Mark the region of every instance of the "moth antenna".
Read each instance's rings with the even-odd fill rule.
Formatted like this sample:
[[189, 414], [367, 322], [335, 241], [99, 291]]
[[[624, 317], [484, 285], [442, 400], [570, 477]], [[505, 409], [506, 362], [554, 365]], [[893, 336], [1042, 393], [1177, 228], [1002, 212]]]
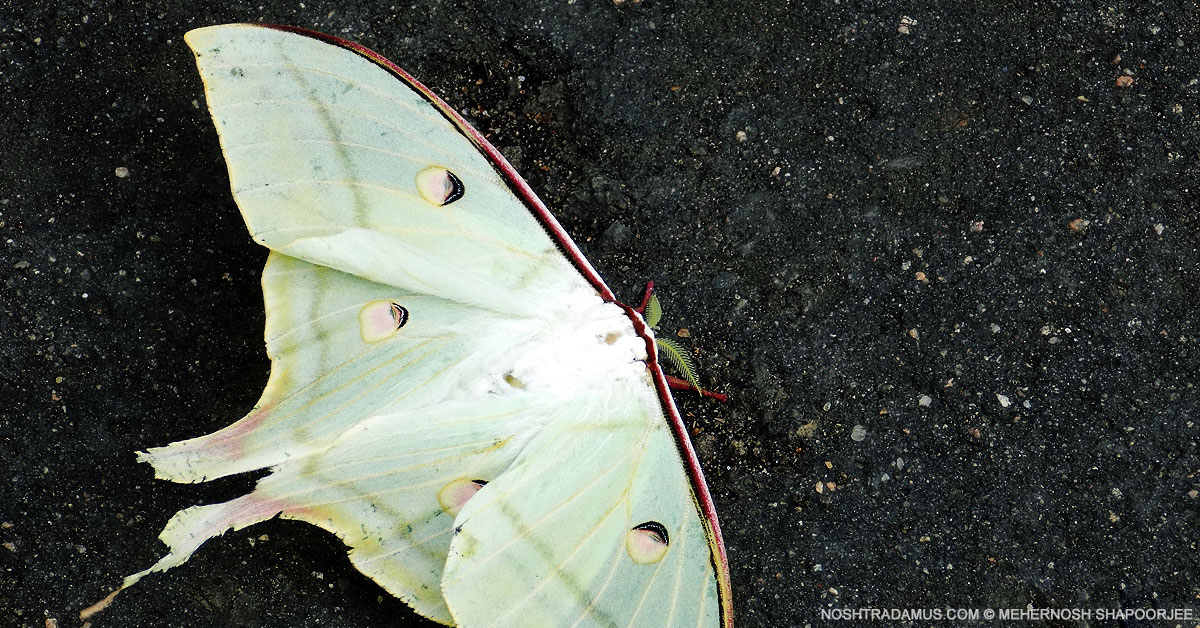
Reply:
[[[655, 342], [660, 351], [665, 357], [684, 377], [683, 379], [666, 374], [668, 385], [674, 389], [690, 389], [695, 391], [703, 397], [709, 397], [721, 402], [726, 402], [728, 397], [724, 394], [706, 390], [701, 387], [696, 374], [697, 370], [694, 360], [689, 356], [679, 344], [667, 338], [656, 337]], [[662, 307], [657, 295], [653, 293], [653, 281], [647, 283], [646, 291], [642, 302], [637, 311], [643, 314], [649, 328], [655, 329], [662, 316]]]
[[671, 339], [659, 337], [656, 341], [657, 346], [666, 358], [684, 377], [689, 384], [698, 392], [702, 390], [696, 375], [696, 367], [692, 358], [684, 351], [682, 347]]

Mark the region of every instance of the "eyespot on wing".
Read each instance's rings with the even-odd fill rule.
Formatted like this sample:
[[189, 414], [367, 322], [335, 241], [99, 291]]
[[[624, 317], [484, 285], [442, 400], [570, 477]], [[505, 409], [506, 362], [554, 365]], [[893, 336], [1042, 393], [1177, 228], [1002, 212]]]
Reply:
[[381, 341], [391, 337], [409, 321], [409, 311], [400, 304], [390, 300], [376, 300], [368, 303], [361, 308], [359, 314], [360, 334], [365, 343], [373, 343]]
[[626, 535], [626, 549], [632, 559], [638, 564], [649, 564], [657, 562], [662, 559], [669, 546], [669, 535], [665, 527], [657, 521], [648, 521], [632, 528]]
[[452, 172], [440, 166], [430, 166], [418, 172], [415, 179], [418, 192], [423, 199], [436, 206], [446, 206], [462, 198], [466, 191], [463, 182]]
[[458, 479], [446, 484], [438, 493], [438, 500], [444, 511], [452, 517], [456, 517], [463, 507], [487, 482], [483, 480]]

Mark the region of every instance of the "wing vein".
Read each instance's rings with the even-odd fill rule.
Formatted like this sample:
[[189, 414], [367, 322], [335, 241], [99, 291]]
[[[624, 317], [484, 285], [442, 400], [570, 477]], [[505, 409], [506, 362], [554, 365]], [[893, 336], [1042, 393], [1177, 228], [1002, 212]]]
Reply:
[[388, 92], [374, 88], [353, 78], [318, 68], [297, 65], [293, 63], [225, 63], [218, 61], [210, 61], [206, 66], [212, 68], [226, 68], [230, 69], [250, 67], [257, 67], [277, 69], [288, 69], [297, 74], [303, 73], [326, 76], [352, 86], [365, 92], [377, 95], [414, 113], [434, 123], [449, 127], [458, 132], [456, 127], [440, 113], [436, 116], [432, 115], [428, 112], [429, 106], [424, 102], [417, 104], [398, 98]]
[[[540, 583], [530, 591], [526, 597], [516, 603], [495, 621], [493, 625], [499, 624], [501, 620], [530, 602], [539, 591], [554, 581], [554, 576], [563, 572], [566, 565], [572, 558], [587, 546], [586, 541], [595, 535], [602, 526], [618, 509], [620, 502], [615, 502], [601, 517], [576, 544], [576, 548], [562, 560], [546, 578], [541, 579]], [[588, 614], [591, 606], [584, 609], [580, 619]]]

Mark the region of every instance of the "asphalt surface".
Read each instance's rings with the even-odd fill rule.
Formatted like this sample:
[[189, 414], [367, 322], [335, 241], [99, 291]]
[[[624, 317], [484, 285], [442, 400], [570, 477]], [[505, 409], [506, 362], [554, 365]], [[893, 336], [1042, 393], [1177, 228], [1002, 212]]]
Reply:
[[[1197, 175], [1200, 171], [1200, 13], [1195, 2], [671, 2], [660, 0], [415, 1], [397, 4], [262, 1], [250, 3], [5, 3], [0, 14], [0, 627], [79, 626], [78, 612], [163, 553], [155, 535], [175, 510], [239, 496], [253, 485], [253, 476], [189, 486], [157, 481], [132, 452], [216, 430], [251, 408], [267, 378], [259, 278], [266, 252], [251, 242], [236, 210], [184, 31], [235, 20], [304, 26], [357, 41], [395, 61], [464, 113], [525, 175], [619, 296], [635, 301], [645, 280], [657, 281], [669, 332], [686, 328], [706, 385], [730, 393], [726, 405], [679, 394], [726, 532], [738, 626], [1194, 626], [1196, 620], [847, 621], [822, 617], [822, 609], [1062, 608], [1200, 610], [1200, 376], [1200, 225]], [[271, 521], [209, 542], [188, 564], [125, 591], [91, 626], [428, 626], [350, 566], [338, 539], [303, 523]]]

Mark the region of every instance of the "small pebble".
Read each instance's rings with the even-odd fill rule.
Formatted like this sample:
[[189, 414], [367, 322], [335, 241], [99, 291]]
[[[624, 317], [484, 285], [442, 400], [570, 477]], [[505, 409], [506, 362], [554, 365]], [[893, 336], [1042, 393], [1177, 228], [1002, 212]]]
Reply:
[[1006, 396], [1001, 394], [996, 394], [996, 397], [1002, 407], [1006, 408], [1011, 405], [1010, 399]]
[[922, 407], [930, 407], [932, 400], [931, 396], [926, 395], [922, 395], [918, 400], [918, 404]]
[[863, 425], [855, 425], [852, 430], [851, 439], [856, 442], [864, 441], [867, 435], [867, 431]]
[[633, 238], [633, 232], [625, 225], [619, 221], [615, 221], [603, 232], [602, 237], [605, 243], [611, 246], [623, 246], [629, 243]]

